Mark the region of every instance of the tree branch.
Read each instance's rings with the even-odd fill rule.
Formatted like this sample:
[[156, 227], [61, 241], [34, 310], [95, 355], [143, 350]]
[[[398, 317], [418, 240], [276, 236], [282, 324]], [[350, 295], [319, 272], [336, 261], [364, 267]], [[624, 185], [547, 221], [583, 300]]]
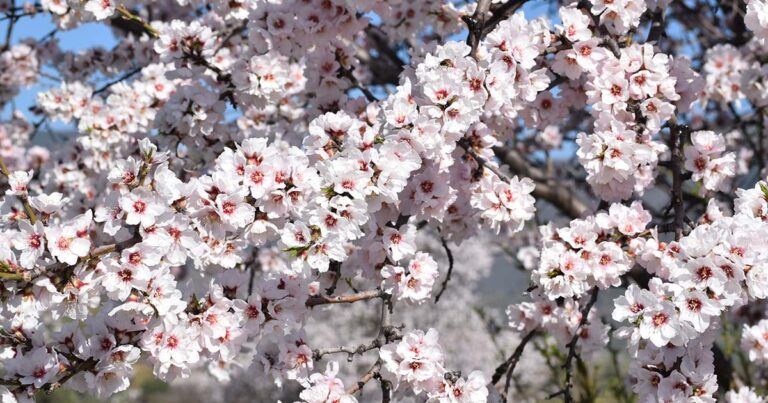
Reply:
[[578, 218], [590, 210], [586, 204], [578, 198], [576, 190], [564, 183], [559, 183], [552, 184], [546, 183], [546, 175], [540, 170], [530, 165], [516, 150], [494, 147], [494, 151], [501, 162], [509, 165], [512, 171], [518, 173], [519, 175], [531, 178], [536, 184], [532, 194], [535, 198], [540, 198], [545, 200], [557, 208], [571, 218]]
[[152, 37], [155, 38], [159, 37], [159, 32], [148, 23], [138, 16], [129, 11], [123, 4], [117, 6], [115, 10], [119, 13], [122, 18], [138, 26], [145, 32]]
[[372, 379], [379, 374], [380, 369], [382, 364], [380, 358], [354, 385], [346, 390], [346, 394], [352, 395], [356, 393], [361, 391], [364, 386]]
[[380, 348], [383, 344], [383, 339], [377, 338], [368, 343], [355, 346], [346, 346], [331, 348], [317, 349], [313, 350], [313, 360], [320, 360], [325, 355], [340, 353], [346, 353], [348, 361], [351, 361], [354, 355], [361, 355], [369, 351]]
[[387, 294], [382, 289], [373, 289], [375, 290], [364, 291], [359, 293], [337, 296], [326, 296], [318, 295], [309, 297], [305, 305], [310, 308], [315, 306], [329, 304], [334, 304], [353, 303], [358, 301], [367, 300], [378, 298], [381, 298]]
[[685, 210], [682, 192], [682, 185], [683, 179], [681, 169], [684, 158], [683, 151], [683, 141], [681, 137], [684, 133], [688, 131], [687, 127], [679, 126], [673, 123], [670, 126], [670, 136], [669, 147], [671, 152], [670, 169], [672, 172], [673, 181], [672, 186], [672, 196], [671, 203], [674, 210], [674, 222], [675, 240], [679, 240], [682, 236], [682, 232], [685, 220]]

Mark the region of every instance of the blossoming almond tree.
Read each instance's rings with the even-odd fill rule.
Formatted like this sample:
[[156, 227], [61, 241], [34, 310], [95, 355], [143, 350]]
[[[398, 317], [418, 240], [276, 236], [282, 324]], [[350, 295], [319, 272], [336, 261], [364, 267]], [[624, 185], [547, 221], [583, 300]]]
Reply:
[[[392, 401], [471, 402], [553, 399], [595, 401], [601, 394], [590, 375], [612, 350], [615, 400], [651, 402], [765, 402], [768, 349], [768, 184], [764, 183], [768, 111], [768, 1], [593, 0], [548, 2], [549, 12], [535, 20], [525, 15], [526, 0], [431, 1], [377, 0], [226, 1], [0, 0], [6, 36], [0, 51], [0, 102], [11, 116], [0, 120], [0, 282], [0, 394], [3, 402], [30, 401], [38, 393], [67, 387], [102, 399], [129, 388], [136, 365], [147, 364], [158, 379], [172, 381], [206, 370], [222, 384], [238, 377], [261, 377], [286, 390], [298, 388], [291, 401], [320, 402]], [[507, 325], [501, 327], [481, 308], [472, 271], [485, 267], [493, 250], [508, 251], [531, 280], [528, 289], [507, 283]], [[56, 34], [90, 22], [110, 25], [119, 41], [114, 48], [61, 49]], [[17, 40], [14, 29], [38, 13], [49, 16], [58, 28], [45, 36]], [[78, 134], [47, 149], [37, 145], [49, 121], [70, 124]], [[517, 376], [524, 365], [551, 368], [549, 380], [528, 391]], [[31, 114], [15, 110], [14, 98], [45, 77]], [[466, 320], [444, 333], [427, 324], [429, 315]], [[362, 314], [375, 321], [375, 330], [358, 343]], [[544, 358], [545, 363], [521, 362], [523, 355]]]

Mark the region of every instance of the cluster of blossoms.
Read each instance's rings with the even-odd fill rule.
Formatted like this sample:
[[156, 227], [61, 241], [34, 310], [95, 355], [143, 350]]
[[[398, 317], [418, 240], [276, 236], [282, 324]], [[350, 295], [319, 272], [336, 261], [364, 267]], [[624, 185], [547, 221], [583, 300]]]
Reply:
[[726, 403], [765, 403], [768, 399], [767, 399], [756, 394], [753, 388], [747, 387], [742, 387], [735, 391], [730, 391], [726, 393], [725, 397]]
[[506, 312], [509, 326], [516, 332], [524, 334], [542, 330], [553, 337], [557, 348], [567, 350], [569, 345], [574, 339], [578, 340], [577, 351], [580, 356], [588, 358], [601, 351], [609, 341], [610, 325], [604, 322], [595, 312], [591, 312], [584, 318], [583, 311], [587, 302], [583, 299], [563, 298], [558, 302], [550, 300], [543, 292], [536, 292], [531, 294], [532, 301], [528, 301], [508, 306]]
[[82, 2], [80, 1], [54, 0], [49, 0], [39, 3], [43, 10], [49, 12], [55, 16], [59, 16], [67, 21], [63, 21], [59, 24], [66, 25], [88, 21], [105, 19], [115, 14], [117, 3], [110, 0], [90, 0]]
[[553, 300], [562, 297], [579, 297], [593, 287], [604, 289], [620, 285], [622, 276], [632, 268], [634, 261], [633, 255], [629, 249], [633, 240], [641, 233], [646, 233], [645, 229], [651, 220], [651, 216], [639, 202], [635, 202], [629, 207], [619, 204], [613, 204], [608, 212], [602, 212], [588, 219], [572, 221], [569, 226], [555, 230], [547, 225], [541, 228], [543, 241], [539, 265], [532, 273], [533, 282], [542, 288], [542, 294]]
[[357, 403], [357, 399], [345, 391], [343, 381], [336, 377], [338, 370], [338, 363], [334, 361], [329, 363], [325, 373], [314, 373], [309, 378], [308, 387], [300, 393], [300, 398], [307, 403], [324, 403], [328, 402], [349, 403]]
[[[106, 100], [94, 95], [93, 87], [76, 81], [38, 95], [39, 107], [51, 118], [76, 122], [87, 135], [78, 144], [96, 156], [79, 158], [100, 176], [105, 191], [97, 192], [97, 183], [82, 187], [85, 176], [44, 177], [44, 185], [74, 193], [75, 199], [65, 199], [61, 193], [46, 193], [30, 183], [34, 172], [14, 171], [9, 178], [10, 188], [4, 201], [6, 236], [15, 241], [2, 249], [4, 269], [15, 278], [5, 311], [18, 340], [30, 340], [31, 346], [10, 350], [13, 363], [5, 376], [18, 398], [53, 384], [58, 377], [66, 376], [70, 387], [104, 397], [126, 389], [138, 356], [146, 356], [156, 376], [166, 381], [189, 376], [193, 368], [210, 361], [213, 375], [226, 378], [220, 367], [247, 353], [277, 379], [317, 386], [319, 374], [312, 378], [313, 352], [304, 340], [302, 325], [326, 285], [335, 284], [341, 275], [364, 284], [380, 284], [384, 293], [418, 303], [428, 299], [440, 272], [433, 257], [415, 248], [415, 227], [408, 219], [461, 224], [455, 234], [446, 226], [446, 236], [464, 237], [483, 223], [497, 230], [503, 225], [516, 232], [533, 214], [532, 183], [526, 179], [500, 177], [478, 165], [450, 164], [452, 153], [487, 154], [496, 141], [474, 111], [489, 99], [481, 83], [478, 91], [472, 74], [480, 74], [466, 44], [438, 48], [417, 65], [414, 78], [419, 82], [417, 103], [406, 78], [401, 91], [359, 113], [350, 110], [324, 114], [309, 122], [304, 151], [284, 141], [252, 136], [220, 151], [205, 174], [181, 178], [176, 156], [162, 151], [146, 137], [122, 152], [109, 149], [156, 126], [162, 135], [153, 139], [169, 148], [177, 135], [208, 141], [221, 133], [225, 101], [184, 75], [199, 68], [197, 60], [212, 57], [209, 30], [193, 24], [172, 23], [168, 40], [154, 42], [161, 61], [143, 68], [139, 79], [113, 86]], [[290, 259], [280, 270], [264, 273], [246, 289], [243, 268], [252, 263], [253, 247], [279, 247]], [[480, 401], [488, 394], [481, 376], [477, 373], [466, 380], [456, 380], [429, 392]], [[50, 342], [36, 330], [44, 321], [42, 310], [89, 325], [66, 327]], [[66, 172], [68, 163], [56, 158], [41, 170]], [[466, 132], [473, 151], [460, 151], [457, 145]], [[433, 75], [444, 75], [443, 88], [433, 87]], [[204, 289], [195, 278], [205, 275], [213, 279]], [[80, 214], [74, 216], [69, 203], [78, 203]], [[32, 286], [33, 304], [22, 290]], [[174, 44], [173, 35], [182, 35], [186, 42]], [[237, 93], [234, 103], [245, 102]], [[40, 193], [32, 197], [30, 186]], [[95, 316], [90, 309], [102, 307]]]
[[763, 363], [768, 361], [768, 320], [764, 319], [753, 326], [744, 325], [741, 342], [742, 347], [748, 354], [749, 360]]
[[0, 54], [0, 88], [0, 105], [4, 104], [14, 98], [19, 92], [21, 88], [29, 86], [37, 81], [40, 66], [36, 47], [32, 44], [18, 44], [5, 51]]
[[725, 45], [717, 45], [708, 50], [704, 70], [706, 73], [707, 87], [707, 95], [712, 99], [724, 103], [737, 102], [744, 97], [742, 81], [743, 74], [749, 66], [749, 62], [736, 47], [727, 44]]
[[[754, 174], [752, 162], [762, 162], [768, 102], [768, 2], [755, 0], [731, 6], [743, 32], [736, 41], [719, 40], [696, 58], [666, 54], [661, 26], [685, 7], [660, 0], [598, 0], [563, 5], [555, 27], [546, 18], [527, 19], [514, 1], [446, 2], [428, 0], [178, 1], [49, 0], [17, 6], [0, 0], [0, 11], [12, 22], [0, 53], [0, 107], [10, 106], [17, 95], [44, 77], [62, 81], [38, 94], [31, 112], [43, 116], [32, 125], [17, 111], [0, 125], [0, 164], [4, 194], [0, 203], [0, 401], [30, 401], [38, 391], [64, 386], [104, 398], [127, 389], [138, 365], [145, 361], [162, 381], [190, 378], [202, 368], [223, 383], [258, 371], [280, 388], [302, 388], [292, 397], [308, 403], [355, 402], [368, 381], [380, 383], [384, 398], [436, 402], [479, 402], [511, 397], [493, 384], [506, 367], [513, 366], [530, 338], [546, 332], [542, 351], [565, 350], [566, 387], [558, 393], [571, 400], [572, 359], [598, 356], [614, 335], [628, 342], [630, 388], [645, 402], [766, 401], [748, 387], [724, 393], [715, 376], [717, 336], [731, 312], [768, 297], [768, 246], [754, 241], [768, 237], [768, 184], [733, 191], [736, 174]], [[531, 275], [530, 299], [507, 307], [508, 328], [524, 336], [518, 350], [489, 378], [474, 364], [496, 358], [497, 351], [452, 362], [457, 345], [484, 342], [497, 348], [495, 324], [466, 284], [476, 284], [479, 273], [457, 274], [448, 319], [431, 318], [426, 308], [448, 288], [455, 264], [451, 245], [483, 250], [470, 240], [486, 234], [498, 241], [525, 230], [538, 218], [540, 247], [521, 247], [511, 253]], [[17, 19], [47, 12], [62, 31], [96, 20], [112, 26], [122, 41], [110, 50], [68, 51], [59, 46], [55, 31], [38, 41], [11, 41]], [[340, 317], [356, 323], [371, 299], [382, 306], [374, 340], [357, 346], [332, 348], [313, 329], [335, 326]], [[768, 363], [767, 314], [762, 311], [742, 324], [741, 346], [752, 363]], [[34, 146], [38, 129], [48, 120], [74, 124], [80, 135], [49, 150]], [[595, 308], [599, 292], [625, 288], [610, 306], [617, 329]], [[536, 203], [535, 195], [571, 217], [569, 225], [557, 227]], [[369, 373], [348, 371], [326, 355], [360, 355]], [[553, 155], [571, 147], [575, 172], [555, 172]], [[668, 210], [655, 209], [651, 190], [670, 188]], [[438, 319], [464, 329], [438, 343]], [[575, 191], [560, 175], [582, 176], [588, 185]], [[708, 197], [727, 198], [735, 192], [732, 215]], [[601, 201], [595, 213], [579, 199], [591, 192]], [[689, 193], [682, 183], [689, 178], [703, 185], [699, 195]], [[330, 305], [352, 305], [351, 314], [333, 316]], [[446, 39], [465, 28], [469, 30], [467, 42]], [[710, 119], [717, 103], [729, 118]], [[491, 262], [461, 262], [473, 271]], [[638, 40], [646, 22], [651, 22], [645, 41]], [[477, 334], [488, 327], [492, 343]], [[371, 340], [358, 328], [344, 330]]]
[[724, 153], [726, 145], [724, 137], [711, 131], [698, 131], [691, 133], [691, 145], [685, 147], [685, 168], [692, 173], [692, 180], [697, 181], [701, 181], [706, 189], [714, 191], [721, 190], [726, 191], [730, 186], [730, 179], [736, 175], [736, 157], [734, 153]]
[[482, 402], [486, 401], [488, 396], [487, 383], [481, 371], [474, 371], [468, 375], [466, 379], [458, 375], [449, 373], [444, 367], [443, 351], [438, 342], [438, 333], [432, 328], [426, 334], [420, 330], [406, 334], [401, 342], [388, 344], [381, 348], [380, 355], [383, 371], [382, 376], [393, 383], [393, 388], [398, 389], [403, 384], [408, 385], [410, 389], [417, 393], [425, 392], [430, 401], [443, 403]]
[[[704, 221], [678, 241], [667, 243], [660, 240], [656, 230], [645, 230], [652, 217], [636, 202], [630, 207], [614, 203], [608, 213], [599, 213], [592, 218], [572, 221], [570, 226], [555, 231], [542, 226], [543, 247], [538, 268], [534, 268], [532, 278], [538, 287], [532, 301], [510, 306], [507, 311], [512, 328], [523, 334], [542, 328], [558, 340], [560, 346], [566, 346], [576, 332], [583, 331], [581, 348], [587, 352], [607, 342], [607, 328], [595, 316], [582, 321], [580, 307], [588, 290], [621, 286], [621, 277], [637, 264], [654, 277], [644, 286], [630, 283], [624, 295], [614, 301], [613, 320], [630, 324], [617, 330], [616, 335], [629, 341], [632, 360], [629, 371], [634, 391], [649, 402], [695, 398], [713, 402], [717, 386], [714, 371], [712, 345], [720, 325], [721, 313], [729, 308], [765, 298], [768, 281], [765, 246], [751, 241], [768, 235], [765, 218], [768, 196], [766, 184], [760, 181], [753, 189], [737, 191], [735, 216], [726, 216], [711, 202]], [[742, 345], [751, 361], [764, 361], [765, 320], [752, 327], [744, 325]]]
[[29, 141], [33, 131], [33, 127], [20, 112], [15, 112], [9, 121], [0, 123], [0, 156], [8, 165], [23, 170], [34, 168], [39, 168], [44, 162], [48, 160], [50, 153], [48, 149], [38, 146], [30, 146]]
[[768, 98], [765, 93], [766, 84], [765, 73], [768, 67], [763, 61], [768, 49], [757, 40], [752, 40], [743, 47], [738, 48], [730, 44], [718, 44], [706, 51], [703, 69], [706, 79], [705, 99], [710, 99], [735, 108], [730, 110], [734, 113], [750, 104], [756, 107], [765, 107], [768, 103]]
[[764, 0], [750, 0], [747, 5], [746, 14], [744, 18], [744, 22], [747, 28], [751, 30], [759, 41], [765, 42], [768, 38], [768, 3]]
[[[580, 133], [577, 140], [579, 161], [587, 172], [587, 181], [602, 200], [616, 201], [629, 199], [635, 193], [640, 194], [653, 184], [656, 168], [661, 157], [668, 149], [653, 138], [677, 112], [687, 112], [704, 88], [704, 80], [691, 69], [689, 60], [685, 58], [673, 58], [663, 53], [658, 53], [650, 43], [632, 45], [622, 48], [608, 46], [593, 34], [592, 19], [580, 9], [564, 7], [559, 10], [563, 24], [558, 31], [558, 50], [551, 64], [552, 71], [567, 81], [566, 89], [582, 90], [587, 97], [579, 103], [588, 105], [594, 118], [593, 133]], [[638, 25], [640, 16], [647, 10], [645, 2], [625, 1], [619, 2], [596, 2], [592, 10], [610, 32], [623, 33]]]
[[[768, 229], [762, 211], [766, 203], [765, 184], [761, 181], [754, 189], [739, 190], [737, 194], [735, 216], [725, 216], [712, 204], [706, 216], [715, 221], [700, 224], [688, 235], [676, 242], [665, 244], [653, 238], [638, 241], [634, 246], [640, 265], [655, 276], [645, 289], [631, 284], [625, 294], [616, 300], [612, 318], [632, 324], [618, 331], [628, 339], [639, 365], [631, 372], [643, 385], [638, 393], [659, 394], [659, 398], [668, 396], [669, 390], [663, 390], [656, 381], [661, 378], [665, 381], [673, 376], [679, 378], [673, 382], [684, 382], [686, 395], [711, 395], [716, 388], [710, 348], [719, 325], [721, 313], [730, 307], [744, 305], [750, 301], [764, 299], [768, 288], [768, 271], [765, 246], [752, 240], [767, 236]], [[684, 373], [685, 361], [704, 357], [707, 366], [690, 373]], [[665, 377], [666, 371], [679, 365], [683, 376], [675, 371]], [[659, 369], [649, 372], [646, 365], [652, 365]], [[745, 340], [750, 340], [750, 331], [745, 331]]]
[[664, 54], [656, 53], [650, 44], [636, 44], [620, 50], [620, 54], [613, 54], [593, 41], [586, 44], [574, 43], [574, 52], [590, 60], [585, 69], [586, 73], [594, 76], [594, 80], [587, 80], [587, 103], [591, 106], [595, 121], [594, 134], [579, 134], [577, 154], [588, 175], [587, 180], [598, 195], [604, 200], [616, 201], [630, 198], [634, 192], [641, 193], [653, 183], [660, 156], [668, 149], [665, 145], [652, 139], [667, 121], [675, 115], [675, 111], [687, 111], [697, 92], [701, 91], [704, 82], [688, 66], [689, 62], [684, 59], [673, 59]]

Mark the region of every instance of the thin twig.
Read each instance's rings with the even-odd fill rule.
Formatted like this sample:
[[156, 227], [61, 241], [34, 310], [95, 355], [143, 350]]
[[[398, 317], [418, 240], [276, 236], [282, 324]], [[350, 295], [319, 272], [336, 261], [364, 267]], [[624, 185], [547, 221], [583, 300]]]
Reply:
[[446, 289], [449, 281], [450, 281], [454, 265], [454, 258], [452, 252], [443, 236], [440, 237], [443, 248], [445, 249], [449, 264], [447, 274], [441, 285], [441, 289], [437, 294], [435, 298], [435, 304], [439, 301], [441, 296]]
[[494, 147], [495, 154], [498, 159], [509, 166], [511, 171], [519, 175], [530, 178], [535, 182], [535, 187], [531, 194], [536, 198], [545, 200], [571, 218], [579, 218], [590, 209], [585, 202], [580, 199], [576, 190], [566, 182], [561, 180], [555, 183], [551, 183], [544, 172], [528, 163], [528, 162], [515, 148], [508, 148]]
[[336, 261], [332, 261], [329, 266], [328, 274], [329, 272], [334, 276], [331, 284], [326, 290], [326, 295], [333, 295], [335, 292], [338, 285], [338, 281], [340, 280], [341, 276], [341, 263]]
[[589, 300], [582, 310], [580, 321], [574, 332], [573, 336], [566, 346], [568, 349], [568, 354], [565, 363], [562, 365], [565, 370], [565, 385], [561, 390], [549, 396], [549, 399], [553, 398], [562, 394], [564, 398], [565, 403], [573, 403], [574, 401], [571, 391], [573, 386], [572, 375], [572, 363], [577, 354], [576, 349], [581, 332], [582, 327], [587, 323], [589, 314], [593, 306], [597, 300], [598, 292], [598, 288], [596, 287], [592, 289]]
[[248, 296], [252, 295], [253, 291], [255, 274], [256, 271], [261, 268], [261, 264], [259, 260], [258, 261], [259, 248], [255, 248], [254, 253], [254, 258], [249, 268]]
[[619, 58], [621, 54], [620, 48], [618, 44], [608, 31], [606, 27], [601, 24], [598, 16], [594, 15], [591, 11], [591, 5], [589, 1], [585, 0], [580, 0], [577, 5], [577, 8], [585, 10], [586, 14], [591, 17], [592, 21], [596, 28], [603, 38], [602, 44], [606, 46], [613, 54], [615, 57]]
[[138, 67], [128, 72], [116, 79], [107, 83], [92, 93], [94, 96], [103, 92], [110, 88], [112, 86], [118, 83], [126, 80], [133, 76], [142, 71], [142, 67]]
[[492, 377], [491, 384], [494, 385], [498, 382], [505, 373], [507, 378], [505, 386], [504, 401], [506, 401], [507, 392], [509, 388], [510, 380], [516, 366], [520, 360], [525, 348], [528, 343], [538, 331], [538, 327], [534, 329], [524, 336], [514, 351], [509, 357], [509, 358], [496, 368]]
[[356, 88], [360, 90], [364, 95], [369, 102], [375, 102], [379, 99], [363, 84], [355, 77], [353, 73], [354, 69], [343, 66], [339, 60], [340, 66], [338, 70], [339, 77], [345, 78], [351, 82], [352, 88]]
[[347, 353], [349, 362], [356, 355], [361, 355], [369, 351], [380, 348], [383, 344], [382, 339], [378, 338], [368, 343], [355, 346], [344, 346], [332, 348], [317, 349], [313, 350], [313, 360], [320, 360], [325, 355], [341, 353]]

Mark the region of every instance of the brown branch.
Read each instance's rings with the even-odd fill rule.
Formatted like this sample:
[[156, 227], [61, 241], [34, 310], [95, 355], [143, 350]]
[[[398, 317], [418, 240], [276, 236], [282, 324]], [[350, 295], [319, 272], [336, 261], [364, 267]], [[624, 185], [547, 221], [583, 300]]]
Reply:
[[654, 12], [650, 30], [647, 38], [645, 42], [657, 42], [661, 37], [666, 35], [665, 30], [665, 11], [662, 7], [658, 7], [658, 9]]
[[333, 295], [335, 292], [339, 281], [341, 277], [341, 262], [331, 261], [328, 272], [334, 276], [331, 284], [326, 290], [326, 295]]
[[[755, 113], [754, 115], [759, 122], [753, 122], [743, 119], [741, 115], [739, 115], [733, 103], [728, 103], [728, 108], [731, 114], [732, 114], [742, 133], [742, 137], [754, 152], [761, 169], [765, 166], [765, 162], [762, 150], [762, 139], [758, 139], [758, 144], [755, 143], [749, 134], [748, 127], [750, 123], [762, 124], [762, 113]], [[759, 136], [762, 136], [763, 130], [760, 129], [757, 131]], [[757, 112], [761, 112], [759, 108]]]
[[391, 390], [392, 386], [390, 382], [381, 378], [380, 374], [377, 374], [377, 378], [379, 379], [381, 387], [382, 395], [382, 403], [389, 403], [391, 400]]
[[491, 0], [478, 0], [476, 6], [475, 11], [472, 16], [463, 16], [462, 18], [468, 28], [467, 46], [468, 44], [471, 49], [471, 53], [473, 57], [477, 58], [476, 51], [483, 36], [483, 32], [485, 28], [485, 23], [490, 6]]
[[214, 50], [213, 54], [216, 55], [224, 48], [231, 39], [245, 31], [247, 27], [247, 20], [240, 24], [229, 28], [227, 31], [222, 31], [223, 38], [219, 44]]
[[249, 274], [248, 289], [248, 296], [252, 295], [253, 291], [255, 275], [256, 271], [261, 269], [261, 263], [259, 260], [259, 248], [255, 248], [254, 253], [254, 258], [250, 265], [248, 270]]
[[6, 34], [5, 42], [2, 48], [0, 48], [0, 52], [4, 52], [10, 48], [12, 39], [12, 35], [15, 23], [18, 17], [16, 14], [15, 4], [15, 0], [10, 0], [10, 14], [8, 17], [9, 21], [7, 29]]
[[[378, 337], [369, 345], [360, 346], [354, 351], [377, 348], [379, 348], [384, 345], [401, 339], [402, 335], [398, 332], [398, 328], [392, 326], [391, 321], [394, 308], [394, 304], [390, 295], [382, 292], [380, 296], [382, 299], [381, 316]], [[365, 384], [374, 378], [380, 381], [382, 393], [382, 402], [389, 402], [391, 397], [391, 384], [380, 376], [380, 371], [382, 362], [380, 357], [370, 370], [364, 374], [356, 384], [348, 389], [346, 393], [351, 395], [362, 390]], [[347, 352], [345, 348], [338, 349]]]
[[[536, 198], [540, 198], [547, 201], [571, 218], [579, 218], [590, 209], [576, 195], [576, 190], [565, 184], [550, 184], [547, 175], [541, 170], [531, 166], [516, 150], [499, 147], [494, 147], [493, 150], [500, 161], [510, 166], [511, 170], [522, 176], [532, 179], [535, 183], [535, 187], [531, 194]], [[501, 179], [510, 182], [510, 177], [478, 155], [466, 143], [459, 141], [458, 145], [464, 149], [470, 157], [476, 161], [483, 168], [487, 168]]]
[[354, 385], [346, 390], [346, 394], [352, 395], [362, 390], [363, 387], [372, 379], [378, 375], [382, 364], [380, 358]]
[[467, 26], [468, 30], [467, 45], [471, 46], [471, 56], [477, 60], [477, 50], [480, 43], [487, 34], [493, 31], [500, 22], [506, 19], [521, 7], [527, 0], [509, 0], [500, 6], [494, 9], [488, 18], [491, 4], [491, 0], [478, 0], [475, 11], [472, 16], [463, 16], [462, 19]]
[[683, 200], [682, 189], [683, 178], [682, 175], [682, 164], [684, 160], [682, 135], [688, 131], [687, 127], [679, 126], [674, 123], [670, 123], [670, 134], [669, 147], [671, 152], [670, 169], [672, 173], [672, 195], [671, 203], [674, 210], [674, 222], [675, 240], [679, 240], [682, 236], [682, 232], [685, 220], [685, 208]]
[[545, 174], [541, 170], [531, 166], [516, 150], [498, 147], [493, 147], [497, 157], [502, 162], [510, 166], [510, 170], [518, 174], [532, 179], [536, 184], [532, 194], [536, 198], [540, 198], [548, 202], [571, 218], [579, 218], [590, 209], [582, 200], [578, 198], [576, 190], [564, 183], [559, 183], [549, 184]]
[[483, 37], [494, 30], [497, 25], [502, 21], [506, 19], [520, 8], [527, 0], [509, 0], [499, 7], [493, 10], [493, 14], [490, 19], [486, 23], [484, 28]]
[[222, 93], [220, 94], [219, 99], [223, 99], [225, 98], [229, 101], [233, 108], [237, 109], [238, 105], [234, 97], [235, 86], [230, 73], [226, 73], [219, 68], [211, 63], [200, 55], [196, 54], [185, 53], [184, 58], [191, 61], [195, 64], [204, 67], [214, 73], [218, 82], [226, 84], [227, 89]]
[[506, 376], [503, 399], [505, 403], [507, 402], [509, 394], [509, 390], [513, 373], [515, 368], [526, 345], [530, 340], [533, 336], [537, 329], [533, 329], [530, 333], [525, 336], [515, 351], [513, 355], [510, 359], [513, 359], [508, 368], [506, 372]]
[[372, 75], [369, 85], [382, 85], [386, 84], [397, 85], [401, 74], [404, 69], [405, 62], [398, 56], [396, 49], [390, 46], [388, 40], [386, 33], [383, 32], [380, 27], [372, 26], [368, 26], [365, 31], [367, 40], [369, 39], [373, 46], [382, 57], [372, 57], [369, 51], [361, 49], [357, 54], [358, 59], [366, 64]]
[[313, 360], [320, 360], [325, 355], [341, 353], [346, 353], [350, 362], [355, 355], [362, 355], [369, 351], [380, 348], [383, 344], [383, 339], [377, 338], [366, 344], [362, 344], [358, 346], [346, 346], [331, 348], [317, 349], [313, 350]]
[[376, 299], [377, 298], [383, 298], [386, 294], [382, 289], [375, 289], [357, 293], [338, 296], [326, 296], [318, 295], [309, 297], [305, 305], [310, 308], [315, 306], [329, 304], [335, 304], [352, 303], [364, 300]]
[[507, 182], [511, 181], [511, 178], [506, 174], [501, 171], [493, 164], [489, 164], [484, 158], [479, 155], [472, 149], [471, 145], [467, 144], [463, 139], [456, 144], [465, 150], [466, 154], [473, 160], [477, 162], [478, 166], [482, 169], [487, 169], [489, 170], [501, 179]]
[[351, 84], [351, 88], [357, 88], [365, 95], [366, 99], [370, 102], [375, 102], [379, 99], [363, 84], [355, 77], [353, 73], [354, 69], [343, 66], [339, 59], [339, 64], [340, 66], [338, 70], [339, 77], [347, 79]]

